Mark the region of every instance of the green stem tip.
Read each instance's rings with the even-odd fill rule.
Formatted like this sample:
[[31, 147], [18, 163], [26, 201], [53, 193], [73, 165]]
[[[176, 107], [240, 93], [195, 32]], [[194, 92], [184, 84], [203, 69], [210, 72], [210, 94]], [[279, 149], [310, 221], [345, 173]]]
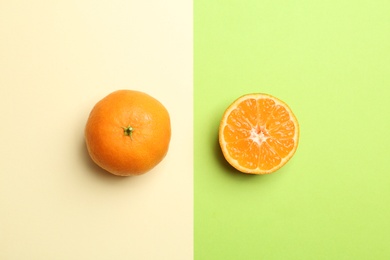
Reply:
[[131, 126], [127, 126], [129, 127], [123, 127], [124, 131], [124, 133], [126, 136], [130, 136], [130, 138], [132, 138], [132, 134], [134, 130]]

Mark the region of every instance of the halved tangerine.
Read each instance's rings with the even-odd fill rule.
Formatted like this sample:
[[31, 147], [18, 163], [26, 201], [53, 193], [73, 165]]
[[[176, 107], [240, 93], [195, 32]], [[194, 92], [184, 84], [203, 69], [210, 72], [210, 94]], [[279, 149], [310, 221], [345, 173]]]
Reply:
[[273, 96], [266, 94], [248, 94], [239, 98], [230, 105], [225, 112], [221, 121], [219, 129], [219, 142], [225, 159], [235, 168], [243, 173], [254, 174], [266, 174], [273, 173], [287, 163], [294, 154], [297, 148], [299, 139], [299, 124], [294, 114], [287, 104]]

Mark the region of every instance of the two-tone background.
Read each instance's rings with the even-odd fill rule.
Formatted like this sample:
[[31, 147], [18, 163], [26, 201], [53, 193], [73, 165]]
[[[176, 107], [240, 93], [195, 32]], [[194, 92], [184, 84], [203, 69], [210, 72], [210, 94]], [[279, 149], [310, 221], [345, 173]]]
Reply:
[[[0, 1], [0, 260], [41, 259], [231, 260], [250, 259], [390, 259], [390, 222], [390, 2], [378, 0], [338, 1], [297, 0], [291, 1], [219, 0], [115, 1]], [[120, 178], [108, 175], [90, 161], [84, 145], [83, 130], [89, 111], [98, 100], [110, 92], [121, 88], [137, 89], [148, 93], [160, 100], [170, 112], [172, 124], [172, 138], [169, 152], [165, 160], [149, 173], [140, 177]], [[218, 125], [225, 108], [242, 94], [262, 92], [277, 96], [291, 106], [299, 121], [302, 130], [299, 148], [290, 162], [275, 174], [264, 176], [249, 176], [238, 173], [225, 162], [218, 146]]]

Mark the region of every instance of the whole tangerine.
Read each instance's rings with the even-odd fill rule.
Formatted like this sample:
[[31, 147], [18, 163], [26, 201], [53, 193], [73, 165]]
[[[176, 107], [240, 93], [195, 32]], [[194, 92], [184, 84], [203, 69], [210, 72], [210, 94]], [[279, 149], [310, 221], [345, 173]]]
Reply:
[[149, 171], [162, 161], [166, 155], [168, 151], [171, 135], [170, 117], [168, 111], [158, 100], [147, 94], [139, 91], [131, 90], [118, 90], [111, 93], [98, 102], [91, 111], [88, 118], [85, 129], [85, 139], [88, 152], [93, 161], [99, 166], [114, 175], [123, 176], [140, 175]]

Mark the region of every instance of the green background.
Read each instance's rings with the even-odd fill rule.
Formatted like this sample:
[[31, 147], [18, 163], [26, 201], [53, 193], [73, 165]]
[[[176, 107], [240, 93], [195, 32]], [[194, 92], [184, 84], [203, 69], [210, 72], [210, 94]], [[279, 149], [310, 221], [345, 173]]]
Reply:
[[[301, 0], [292, 1], [226, 0], [194, 0], [194, 26], [195, 162], [195, 230], [195, 260], [244, 259], [390, 259], [390, 11], [390, 1], [378, 0], [337, 1]], [[289, 104], [300, 122], [301, 135], [298, 150], [288, 164], [274, 174], [263, 176], [244, 175], [236, 171], [225, 162], [218, 145], [218, 125], [224, 111], [239, 95], [260, 91], [276, 96]]]

